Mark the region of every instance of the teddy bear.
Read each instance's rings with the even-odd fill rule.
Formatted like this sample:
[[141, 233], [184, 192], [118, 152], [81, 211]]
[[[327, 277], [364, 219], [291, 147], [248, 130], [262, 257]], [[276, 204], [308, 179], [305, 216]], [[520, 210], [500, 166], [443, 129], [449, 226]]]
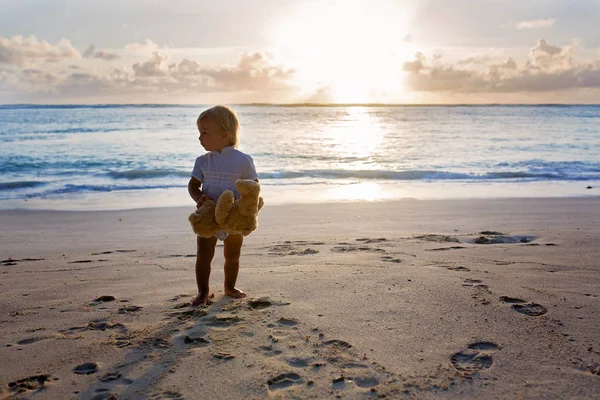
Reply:
[[219, 231], [219, 227], [215, 219], [215, 213], [216, 203], [212, 200], [205, 200], [197, 210], [189, 216], [189, 220], [196, 235], [201, 237], [208, 238], [214, 236]]
[[236, 181], [236, 187], [241, 197], [236, 201], [232, 191], [228, 190], [221, 194], [216, 203], [210, 200], [205, 201], [201, 207], [194, 213], [190, 215], [189, 220], [192, 225], [194, 231], [198, 236], [205, 237], [210, 237], [215, 235], [218, 230], [247, 236], [257, 228], [258, 224], [258, 213], [264, 204], [263, 198], [259, 196], [260, 192], [260, 186], [258, 182], [251, 180], [245, 180], [241, 179]]

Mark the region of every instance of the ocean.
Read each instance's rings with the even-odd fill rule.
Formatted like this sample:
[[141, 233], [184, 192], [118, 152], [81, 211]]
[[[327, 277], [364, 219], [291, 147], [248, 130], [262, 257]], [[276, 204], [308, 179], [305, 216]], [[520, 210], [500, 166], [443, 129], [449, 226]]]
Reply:
[[[459, 106], [300, 106], [234, 105], [242, 126], [240, 149], [253, 157], [259, 175], [266, 204], [306, 203], [341, 201], [377, 201], [410, 198], [421, 199], [516, 197], [555, 197], [598, 196], [600, 188], [600, 106], [517, 105]], [[100, 210], [193, 205], [187, 194], [187, 184], [195, 158], [203, 153], [195, 123], [197, 115], [208, 106], [134, 105], [60, 106], [0, 105], [0, 209]]]

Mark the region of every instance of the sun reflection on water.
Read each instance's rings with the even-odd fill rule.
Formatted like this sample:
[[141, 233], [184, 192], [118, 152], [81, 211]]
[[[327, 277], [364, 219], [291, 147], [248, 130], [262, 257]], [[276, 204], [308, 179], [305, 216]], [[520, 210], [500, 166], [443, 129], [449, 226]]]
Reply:
[[336, 156], [343, 158], [350, 157], [365, 159], [364, 163], [382, 145], [383, 139], [383, 132], [377, 118], [374, 118], [366, 107], [348, 107], [346, 110], [347, 114], [345, 118], [341, 118], [333, 125], [327, 126], [324, 135], [324, 142]]
[[[373, 116], [371, 110], [365, 107], [354, 106], [343, 109], [344, 115], [339, 118], [332, 124], [324, 126], [323, 137], [324, 149], [334, 158], [338, 160], [330, 167], [334, 170], [347, 170], [356, 182], [346, 181], [328, 191], [327, 198], [334, 200], [357, 200], [370, 201], [386, 198], [385, 194], [377, 183], [361, 180], [361, 171], [374, 170], [379, 168], [375, 160], [377, 153], [383, 151], [384, 133], [377, 117]], [[352, 171], [357, 171], [353, 177]]]

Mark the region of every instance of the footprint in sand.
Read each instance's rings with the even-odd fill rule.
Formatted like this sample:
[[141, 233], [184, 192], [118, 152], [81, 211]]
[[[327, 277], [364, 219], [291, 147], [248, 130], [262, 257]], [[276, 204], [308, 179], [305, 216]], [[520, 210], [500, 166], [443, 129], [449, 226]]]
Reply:
[[4, 260], [0, 261], [0, 265], [5, 266], [12, 266], [17, 265], [17, 263], [25, 261], [41, 261], [45, 259], [41, 258], [31, 258], [17, 259], [9, 258]]
[[293, 242], [289, 241], [285, 241], [285, 242], [277, 244], [273, 246], [267, 247], [269, 255], [275, 255], [279, 256], [290, 255], [311, 255], [319, 253], [319, 251], [309, 247], [299, 251], [298, 247], [302, 247], [310, 245], [314, 246], [318, 246], [326, 244], [323, 242], [318, 242], [296, 241]]
[[278, 390], [287, 388], [293, 385], [296, 385], [302, 383], [302, 378], [299, 374], [292, 372], [287, 372], [289, 373], [284, 373], [277, 376], [273, 378], [269, 379], [267, 383], [270, 390]]
[[213, 358], [225, 361], [228, 361], [234, 359], [235, 357], [236, 356], [231, 353], [223, 352], [219, 352], [212, 354]]
[[351, 344], [345, 341], [336, 339], [330, 339], [332, 340], [327, 340], [322, 342], [323, 347], [324, 346], [329, 346], [341, 349], [349, 349], [353, 347]]
[[[201, 318], [209, 314], [207, 310], [200, 308], [195, 309], [191, 309], [180, 311], [174, 312], [167, 314], [167, 318], [176, 318], [181, 321], [186, 321], [192, 319], [196, 319]], [[182, 307], [176, 306], [172, 308], [176, 309], [180, 308]], [[184, 302], [186, 308], [190, 305]]]
[[46, 383], [54, 381], [58, 379], [53, 377], [49, 374], [41, 374], [22, 379], [8, 383], [8, 388], [10, 392], [15, 393], [24, 393], [30, 391], [36, 391], [44, 388]]
[[548, 310], [544, 306], [534, 303], [530, 303], [526, 304], [513, 304], [513, 308], [520, 313], [530, 316], [540, 316], [546, 314]]
[[114, 345], [119, 348], [126, 348], [134, 345], [133, 344], [130, 340], [132, 338], [125, 336], [121, 337], [116, 337], [113, 342]]
[[109, 382], [128, 385], [134, 382], [132, 381], [134, 380], [128, 379], [123, 377], [121, 373], [117, 371], [113, 371], [115, 372], [109, 372], [103, 375], [102, 377], [98, 378], [99, 381], [105, 383], [109, 383]]
[[98, 370], [98, 364], [94, 362], [88, 362], [86, 363], [80, 364], [73, 368], [73, 372], [76, 374], [82, 374], [89, 375], [97, 372]]
[[514, 298], [506, 296], [500, 296], [500, 298], [499, 298], [501, 302], [512, 304], [525, 303], [525, 301], [517, 298]]
[[445, 247], [439, 248], [427, 249], [424, 251], [445, 251], [457, 249], [461, 249], [466, 248], [463, 246], [453, 246], [449, 247]]
[[267, 308], [274, 304], [272, 302], [269, 298], [265, 297], [261, 297], [263, 298], [255, 299], [249, 299], [248, 302], [249, 307], [254, 310], [262, 309]]
[[287, 360], [286, 360], [289, 366], [297, 368], [305, 368], [309, 366], [313, 362], [313, 358], [293, 357]]
[[290, 302], [282, 301], [277, 301], [273, 300], [268, 297], [262, 297], [257, 299], [248, 299], [248, 305], [250, 309], [254, 310], [258, 310], [267, 308], [271, 306], [281, 306], [290, 305]]
[[465, 272], [471, 271], [469, 268], [460, 266], [444, 266], [444, 268], [445, 268], [452, 271]]
[[184, 399], [183, 395], [178, 392], [174, 391], [163, 391], [163, 392], [152, 394], [149, 398], [153, 400], [165, 399], [178, 400], [184, 400]]
[[468, 345], [467, 349], [454, 354], [450, 357], [450, 361], [453, 367], [458, 371], [466, 375], [471, 375], [480, 371], [490, 368], [493, 363], [492, 353], [500, 348], [498, 345], [492, 342], [478, 342]]
[[257, 350], [267, 357], [271, 357], [276, 356], [282, 354], [282, 351], [274, 348], [271, 344], [267, 346], [259, 346]]
[[285, 327], [291, 328], [295, 327], [299, 323], [296, 319], [292, 318], [288, 318], [282, 317], [277, 322], [281, 325]]
[[363, 242], [367, 244], [374, 243], [380, 243], [388, 241], [388, 239], [384, 238], [358, 238], [354, 240], [358, 241]]
[[144, 307], [132, 305], [126, 305], [126, 306], [119, 308], [118, 313], [120, 314], [124, 314], [136, 312], [142, 309]]
[[121, 373], [117, 372], [109, 372], [99, 378], [99, 381], [104, 382], [109, 382], [113, 381], [118, 380], [122, 377]]
[[331, 251], [339, 253], [345, 253], [358, 251], [365, 252], [374, 252], [385, 253], [385, 249], [366, 247], [368, 246], [362, 246], [358, 247], [354, 245], [344, 245], [340, 246], [334, 246], [331, 250]]
[[235, 315], [223, 314], [219, 314], [207, 321], [206, 325], [212, 328], [218, 328], [227, 329], [233, 325], [243, 321], [243, 319]]
[[276, 245], [268, 248], [268, 250], [269, 254], [274, 255], [283, 255], [293, 250], [293, 246], [289, 244], [278, 244]]
[[[109, 322], [105, 319], [99, 319], [91, 321], [88, 325], [86, 329], [93, 330], [99, 330], [103, 331], [109, 329], [120, 329], [121, 332], [125, 332], [126, 330], [124, 325], [120, 323], [111, 323]], [[75, 330], [79, 327], [75, 327], [73, 328], [69, 328]]]
[[343, 376], [339, 376], [341, 377], [337, 377], [332, 380], [332, 389], [337, 390], [342, 390], [346, 388], [346, 383], [351, 383], [350, 379]]
[[111, 302], [116, 300], [114, 296], [107, 295], [103, 295], [93, 300], [93, 303], [99, 304], [97, 303]]
[[488, 285], [482, 283], [482, 281], [477, 279], [467, 279], [463, 282], [463, 286], [467, 287], [471, 287], [475, 289], [481, 290], [492, 293], [489, 289]]
[[30, 344], [50, 338], [45, 336], [43, 337], [35, 337], [21, 340], [16, 343], [19, 345], [26, 345]]
[[309, 255], [318, 254], [319, 252], [319, 251], [314, 249], [308, 248], [305, 249], [301, 251], [292, 251], [287, 255], [300, 255], [298, 256]]
[[143, 339], [140, 342], [140, 347], [148, 347], [162, 349], [167, 349], [171, 348], [171, 343], [167, 338], [159, 336], [154, 336], [156, 337], [151, 337]]
[[380, 259], [385, 262], [400, 263], [403, 261], [401, 259], [397, 259], [390, 256], [381, 256]]
[[203, 337], [188, 336], [184, 336], [184, 343], [189, 345], [198, 346], [205, 346], [211, 343]]
[[482, 231], [477, 238], [464, 240], [469, 243], [480, 244], [502, 244], [525, 243], [529, 243], [537, 238], [533, 236], [509, 236], [499, 232], [491, 231]]
[[540, 316], [546, 314], [548, 310], [543, 306], [533, 302], [527, 303], [523, 300], [506, 296], [501, 296], [500, 301], [505, 303], [512, 304], [512, 308], [521, 313], [530, 316]]
[[352, 377], [344, 376], [340, 376], [332, 379], [332, 389], [337, 390], [342, 390], [356, 386], [363, 388], [372, 388], [378, 385], [379, 381], [376, 377], [368, 376], [360, 376]]
[[446, 243], [460, 243], [460, 240], [455, 237], [451, 236], [445, 235], [427, 234], [429, 235], [424, 235], [416, 236], [413, 238], [431, 242]]

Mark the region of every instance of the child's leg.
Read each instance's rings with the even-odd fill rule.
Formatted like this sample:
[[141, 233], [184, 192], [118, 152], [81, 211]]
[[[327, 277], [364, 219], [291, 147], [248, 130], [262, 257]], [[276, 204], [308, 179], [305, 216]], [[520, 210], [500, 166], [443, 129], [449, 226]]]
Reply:
[[243, 236], [240, 234], [230, 234], [224, 241], [224, 255], [225, 259], [224, 274], [224, 293], [229, 296], [235, 298], [241, 298], [247, 296], [244, 292], [235, 287], [239, 270], [239, 260], [241, 252], [241, 248], [243, 243]]
[[205, 305], [207, 304], [209, 295], [209, 281], [211, 269], [211, 263], [214, 256], [217, 239], [216, 237], [207, 238], [197, 237], [197, 254], [195, 271], [198, 290], [198, 295], [192, 303], [192, 306]]

